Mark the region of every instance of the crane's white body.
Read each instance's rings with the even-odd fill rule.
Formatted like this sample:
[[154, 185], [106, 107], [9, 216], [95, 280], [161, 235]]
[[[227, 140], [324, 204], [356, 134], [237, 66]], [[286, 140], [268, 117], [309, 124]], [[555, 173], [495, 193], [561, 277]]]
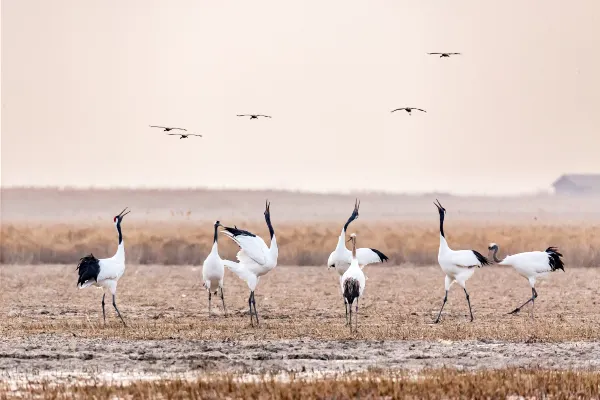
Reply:
[[216, 292], [218, 288], [223, 288], [224, 270], [224, 260], [221, 259], [218, 252], [218, 243], [216, 240], [213, 244], [211, 251], [203, 263], [202, 274], [204, 286], [209, 292]]
[[344, 284], [347, 279], [356, 279], [359, 283], [359, 297], [362, 297], [366, 284], [366, 278], [362, 270], [359, 265], [358, 259], [356, 258], [352, 260], [350, 265], [347, 269], [343, 274], [340, 280], [341, 288], [343, 294], [344, 290]]
[[532, 288], [535, 287], [536, 279], [546, 277], [552, 270], [550, 263], [550, 256], [547, 252], [539, 251], [533, 251], [529, 252], [525, 252], [507, 256], [497, 265], [511, 266], [522, 276], [528, 280]]
[[241, 249], [237, 254], [238, 263], [223, 259], [224, 265], [237, 275], [241, 279], [245, 281], [251, 291], [254, 291], [258, 283], [260, 277], [266, 274], [277, 266], [278, 248], [275, 234], [272, 238], [270, 247], [267, 246], [263, 239], [257, 236], [249, 236], [239, 235], [235, 236], [225, 230], [220, 232], [224, 234], [236, 242]]
[[466, 282], [474, 273], [476, 267], [480, 267], [481, 263], [477, 258], [475, 254], [472, 250], [454, 250], [450, 249], [446, 240], [445, 237], [440, 234], [440, 243], [438, 255], [438, 263], [446, 276], [445, 281], [445, 290], [448, 291], [453, 283], [457, 282], [464, 290]]
[[116, 252], [113, 257], [98, 260], [100, 270], [96, 281], [92, 280], [88, 280], [82, 284], [78, 285], [79, 289], [86, 288], [92, 286], [98, 287], [103, 289], [108, 289], [112, 295], [116, 295], [117, 283], [118, 281], [125, 271], [125, 258], [124, 241], [122, 240], [118, 247]]

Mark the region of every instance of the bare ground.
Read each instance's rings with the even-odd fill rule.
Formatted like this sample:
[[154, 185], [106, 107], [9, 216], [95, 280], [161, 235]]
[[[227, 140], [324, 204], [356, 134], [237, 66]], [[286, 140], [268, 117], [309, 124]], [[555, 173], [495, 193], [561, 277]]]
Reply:
[[372, 266], [365, 268], [368, 278], [365, 295], [359, 309], [359, 332], [352, 335], [344, 324], [343, 304], [339, 293], [337, 275], [324, 267], [278, 267], [260, 281], [256, 297], [262, 325], [252, 328], [246, 311], [248, 291], [244, 284], [228, 272], [225, 281], [227, 317], [214, 301], [214, 316], [208, 317], [207, 296], [200, 283], [200, 267], [129, 266], [119, 285], [118, 305], [128, 324], [127, 329], [121, 326], [107, 302], [107, 326], [102, 325], [100, 289], [76, 290], [76, 274], [73, 266], [1, 266], [0, 324], [0, 369], [4, 375], [18, 371], [45, 370], [51, 373], [105, 371], [144, 374], [227, 371], [231, 372], [363, 370], [367, 368], [418, 369], [446, 366], [471, 369], [508, 367], [512, 366], [600, 370], [600, 317], [598, 312], [600, 273], [597, 269], [568, 268], [539, 283], [534, 319], [525, 311], [513, 317], [505, 314], [526, 299], [530, 292], [527, 281], [508, 268], [491, 267], [478, 270], [468, 284], [476, 321], [468, 322], [468, 308], [461, 289], [453, 287], [441, 323], [436, 325], [432, 321], [441, 304], [443, 292], [443, 276], [438, 267], [406, 267]]
[[160, 340], [83, 339], [64, 334], [41, 334], [19, 339], [13, 338], [0, 342], [0, 371], [7, 373], [34, 371], [41, 372], [86, 373], [108, 371], [112, 374], [140, 375], [166, 378], [191, 372], [204, 373], [246, 373], [259, 374], [269, 372], [354, 372], [372, 369], [403, 369], [416, 370], [445, 367], [469, 370], [496, 369], [511, 367], [600, 370], [600, 346], [594, 342], [534, 343], [483, 340], [477, 341], [369, 341], [296, 339], [291, 340], [236, 341]]

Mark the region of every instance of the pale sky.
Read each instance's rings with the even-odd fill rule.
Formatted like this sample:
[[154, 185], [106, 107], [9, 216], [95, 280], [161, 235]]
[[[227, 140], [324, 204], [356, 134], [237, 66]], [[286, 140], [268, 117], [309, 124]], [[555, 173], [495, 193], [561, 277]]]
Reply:
[[[496, 1], [468, 0], [346, 0], [162, 1], [2, 0], [1, 175], [3, 186], [26, 185], [265, 188], [325, 191], [380, 190], [398, 192], [445, 191], [462, 194], [511, 194], [547, 188], [563, 172], [600, 173], [600, 0], [518, 0]], [[147, 125], [178, 125], [205, 137], [179, 140]], [[428, 113], [393, 113], [389, 110], [405, 106], [425, 108]], [[235, 117], [245, 113], [269, 114], [273, 119], [251, 120]], [[428, 56], [426, 52], [463, 52], [453, 59]]]

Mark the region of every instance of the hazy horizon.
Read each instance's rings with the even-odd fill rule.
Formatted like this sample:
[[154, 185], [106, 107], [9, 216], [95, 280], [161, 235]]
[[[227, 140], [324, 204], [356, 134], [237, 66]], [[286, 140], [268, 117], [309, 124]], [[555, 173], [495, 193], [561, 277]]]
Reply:
[[[97, 2], [24, 0], [2, 0], [1, 186], [183, 188], [281, 190], [326, 193], [378, 192], [416, 194], [442, 192], [460, 195], [514, 195], [549, 191], [551, 183], [564, 173], [600, 173], [600, 112], [600, 56], [598, 49], [600, 3], [594, 0], [480, 2], [475, 0], [435, 1], [346, 1], [285, 3], [269, 0], [252, 2], [160, 1]], [[182, 126], [205, 137], [180, 140], [148, 125]], [[427, 113], [391, 113], [392, 109], [407, 106], [425, 108]], [[271, 114], [273, 119], [251, 120], [235, 116], [250, 113]], [[440, 58], [426, 52], [462, 52], [458, 57]]]

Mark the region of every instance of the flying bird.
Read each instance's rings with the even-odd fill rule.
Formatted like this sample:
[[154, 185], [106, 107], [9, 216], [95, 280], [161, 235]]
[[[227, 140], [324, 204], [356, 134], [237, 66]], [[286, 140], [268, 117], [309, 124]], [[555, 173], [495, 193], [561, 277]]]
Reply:
[[366, 279], [362, 270], [359, 266], [359, 262], [357, 258], [356, 239], [356, 234], [352, 233], [349, 241], [352, 241], [352, 251], [351, 253], [352, 261], [350, 265], [343, 275], [340, 281], [343, 294], [345, 301], [346, 314], [348, 314], [348, 310], [349, 308], [350, 321], [349, 319], [350, 332], [352, 332], [352, 307], [354, 300], [356, 300], [355, 333], [357, 330], [358, 302], [364, 291], [366, 283]]
[[196, 134], [181, 134], [171, 133], [166, 135], [171, 135], [180, 136], [179, 140], [180, 139], [184, 139], [189, 137], [190, 136], [197, 136], [202, 137], [202, 135]]
[[173, 130], [178, 130], [187, 131], [187, 129], [174, 127], [155, 126], [154, 126], [149, 126], [155, 128], [159, 128], [164, 129], [165, 133], [166, 132]]
[[526, 302], [508, 314], [516, 314], [526, 305], [530, 302], [532, 303], [531, 315], [533, 318], [533, 310], [534, 302], [538, 295], [535, 287], [536, 279], [546, 277], [548, 273], [556, 271], [560, 269], [564, 271], [564, 264], [561, 259], [562, 255], [556, 247], [549, 247], [544, 251], [537, 251], [525, 252], [507, 256], [501, 260], [497, 259], [497, 254], [499, 247], [496, 243], [491, 243], [488, 248], [489, 251], [493, 251], [493, 259], [499, 265], [511, 266], [522, 276], [528, 280], [532, 290], [532, 297]]
[[470, 298], [465, 286], [467, 280], [474, 274], [475, 268], [484, 265], [490, 265], [489, 260], [475, 250], [454, 250], [450, 249], [445, 237], [443, 227], [444, 219], [446, 211], [436, 198], [437, 204], [434, 203], [438, 209], [440, 221], [440, 243], [438, 257], [438, 262], [440, 266], [445, 274], [445, 295], [441, 309], [434, 323], [439, 322], [443, 308], [447, 301], [448, 292], [452, 284], [456, 282], [463, 288], [469, 306], [470, 316], [470, 320], [473, 321], [473, 316], [470, 302]]
[[[118, 245], [116, 253], [113, 257], [104, 259], [98, 259], [91, 254], [81, 258], [77, 268], [79, 274], [77, 285], [79, 289], [86, 288], [90, 286], [102, 287], [103, 291], [108, 288], [112, 295], [112, 303], [118, 316], [125, 327], [126, 325], [116, 305], [116, 296], [117, 282], [123, 274], [125, 270], [125, 253], [121, 225], [123, 219], [130, 211], [124, 212], [127, 210], [127, 206], [123, 211], [113, 218], [114, 223], [118, 233]], [[105, 293], [103, 293], [102, 302], [103, 319], [105, 324]]]
[[416, 110], [421, 111], [426, 113], [426, 111], [422, 109], [413, 107], [405, 107], [401, 108], [398, 108], [391, 111], [392, 113], [396, 111], [405, 110], [409, 115], [413, 115], [410, 113], [414, 110]]
[[440, 58], [447, 57], [449, 57], [453, 55], [461, 55], [461, 53], [439, 53], [435, 52], [437, 53], [426, 53], [429, 55], [440, 55]]
[[203, 263], [202, 274], [204, 286], [208, 292], [209, 304], [209, 317], [211, 314], [211, 300], [213, 292], [217, 296], [219, 288], [220, 290], [224, 313], [226, 313], [223, 290], [224, 264], [223, 260], [220, 258], [218, 250], [218, 227], [222, 226], [219, 220], [214, 223], [214, 232], [213, 245], [211, 251]]
[[[220, 232], [233, 240], [241, 249], [237, 254], [238, 263], [224, 259], [225, 266], [235, 273], [238, 277], [246, 282], [250, 290], [250, 295], [248, 301], [250, 311], [251, 325], [253, 325], [253, 315], [254, 315], [258, 326], [259, 322], [255, 302], [254, 292], [258, 283], [260, 277], [266, 274], [276, 267], [278, 255], [278, 248], [274, 230], [271, 223], [270, 216], [270, 203], [266, 201], [264, 216], [270, 235], [271, 243], [269, 248], [263, 239], [248, 231], [230, 227], [226, 227]], [[251, 310], [254, 306], [254, 312]]]
[[[357, 198], [352, 214], [344, 225], [338, 238], [338, 242], [335, 250], [330, 255], [327, 264], [329, 268], [335, 268], [340, 277], [340, 282], [341, 284], [342, 277], [352, 262], [352, 252], [346, 248], [346, 232], [348, 227], [351, 222], [358, 218], [359, 214], [359, 209], [360, 203]], [[388, 260], [388, 257], [379, 250], [371, 248], [360, 248], [356, 250], [357, 255], [356, 257], [361, 270], [366, 265], [373, 263], [380, 263]], [[346, 305], [346, 297], [343, 296], [345, 307]], [[348, 317], [347, 312], [345, 317]]]
[[250, 119], [258, 119], [258, 117], [272, 118], [272, 117], [267, 115], [253, 114], [244, 114], [242, 115], [236, 115], [239, 117], [250, 117]]

